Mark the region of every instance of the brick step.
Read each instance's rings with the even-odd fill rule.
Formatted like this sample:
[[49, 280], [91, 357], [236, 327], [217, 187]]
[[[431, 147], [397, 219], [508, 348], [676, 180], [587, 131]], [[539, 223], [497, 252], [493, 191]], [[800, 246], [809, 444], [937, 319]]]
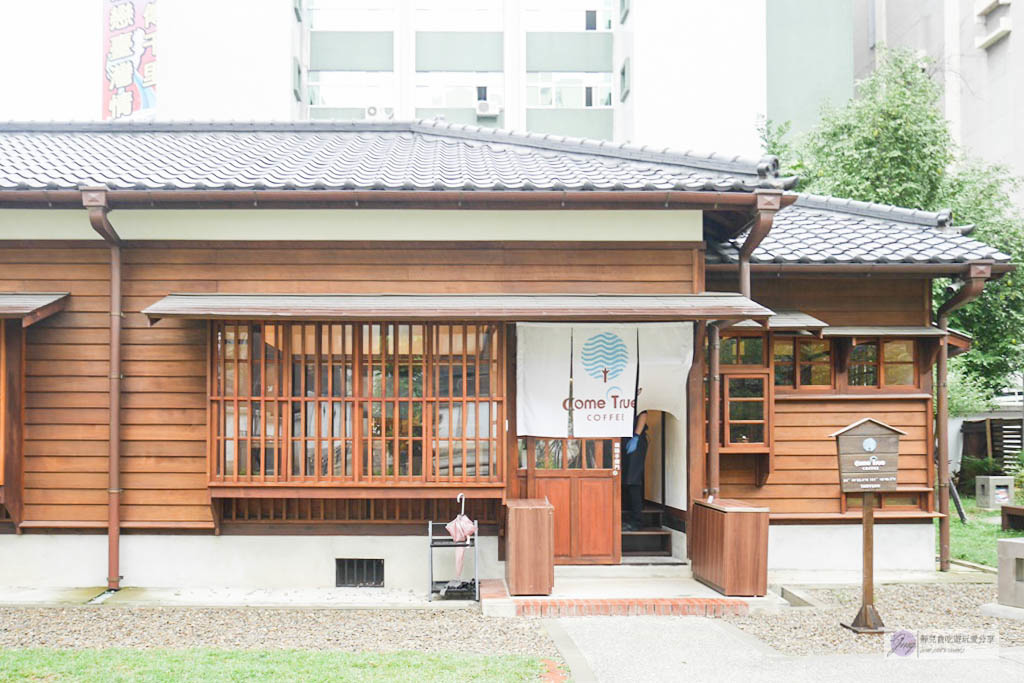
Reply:
[[537, 617], [609, 616], [691, 616], [718, 617], [734, 615], [743, 616], [749, 613], [749, 604], [744, 600], [725, 598], [637, 598], [615, 599], [552, 599], [514, 598], [516, 616]]

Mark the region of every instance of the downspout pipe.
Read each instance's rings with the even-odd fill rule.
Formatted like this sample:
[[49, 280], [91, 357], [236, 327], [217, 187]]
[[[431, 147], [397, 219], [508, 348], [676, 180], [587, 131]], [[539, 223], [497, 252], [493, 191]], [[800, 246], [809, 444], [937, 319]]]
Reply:
[[108, 218], [108, 207], [105, 188], [82, 188], [82, 202], [87, 210], [90, 223], [109, 245], [110, 256], [109, 381], [108, 516], [108, 554], [107, 587], [111, 590], [120, 590], [120, 533], [121, 527], [120, 510], [122, 490], [120, 480], [120, 461], [121, 441], [120, 437], [121, 331], [122, 308], [121, 303], [122, 274], [121, 241]]
[[755, 193], [756, 203], [756, 212], [747, 236], [739, 250], [739, 286], [740, 292], [744, 297], [751, 298], [750, 259], [753, 253], [769, 233], [773, 224], [774, 216], [782, 206], [782, 199], [783, 195], [781, 190], [757, 189]]
[[[938, 511], [940, 515], [940, 571], [950, 571], [950, 531], [949, 500], [950, 490], [948, 415], [948, 334], [940, 339], [937, 367], [937, 400], [936, 431], [938, 454]], [[972, 301], [982, 294], [986, 282], [991, 276], [991, 264], [970, 264], [963, 284], [957, 292], [938, 309], [937, 314], [939, 328], [944, 331], [948, 331], [948, 321], [950, 313]]]
[[720, 444], [721, 440], [720, 431], [721, 378], [720, 365], [720, 330], [717, 324], [710, 324], [707, 329], [708, 335], [709, 388], [708, 397], [707, 442], [707, 488], [705, 492], [709, 500], [718, 496], [720, 485]]
[[[709, 363], [709, 402], [707, 443], [708, 447], [707, 496], [711, 498], [718, 496], [720, 488], [721, 398], [720, 349], [721, 331], [734, 323], [716, 322], [708, 325]], [[751, 298], [750, 257], [771, 230], [775, 214], [782, 206], [783, 194], [781, 190], [760, 189], [755, 191], [756, 209], [749, 231], [739, 251], [739, 290], [744, 297]]]

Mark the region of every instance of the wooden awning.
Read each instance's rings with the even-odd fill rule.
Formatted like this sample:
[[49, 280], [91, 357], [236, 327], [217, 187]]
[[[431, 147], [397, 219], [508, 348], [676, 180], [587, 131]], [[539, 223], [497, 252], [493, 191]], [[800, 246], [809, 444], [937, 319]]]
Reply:
[[21, 319], [23, 329], [62, 310], [66, 307], [69, 293], [0, 293], [0, 319]]
[[822, 330], [822, 337], [893, 337], [916, 338], [940, 338], [946, 336], [946, 332], [935, 326], [829, 326]]
[[766, 320], [773, 315], [772, 311], [738, 294], [717, 292], [688, 295], [570, 295], [556, 294], [516, 295], [408, 295], [401, 294], [359, 295], [219, 294], [170, 294], [142, 311], [153, 323], [163, 318], [209, 319], [348, 320], [434, 321], [439, 320], [539, 321], [627, 321], [634, 322], [736, 319]]
[[[827, 327], [827, 323], [801, 311], [785, 310], [777, 310], [773, 316], [767, 320], [767, 328], [772, 331], [808, 331], [817, 332]], [[764, 329], [759, 323], [752, 320], [746, 320], [734, 325], [732, 329], [747, 329], [751, 328]]]

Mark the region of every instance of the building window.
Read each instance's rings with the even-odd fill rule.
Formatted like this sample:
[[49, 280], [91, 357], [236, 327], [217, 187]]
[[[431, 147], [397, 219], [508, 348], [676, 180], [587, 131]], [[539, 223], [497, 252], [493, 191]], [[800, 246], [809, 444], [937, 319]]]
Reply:
[[392, 482], [485, 482], [498, 480], [502, 469], [504, 404], [503, 344], [497, 323], [473, 325], [216, 322], [212, 327], [211, 412], [212, 480], [218, 483], [302, 483], [377, 484]]
[[724, 375], [723, 380], [724, 387], [723, 398], [724, 419], [723, 423], [726, 446], [749, 445], [766, 445], [768, 432], [767, 425], [767, 377], [763, 375]]
[[624, 59], [620, 72], [620, 101], [625, 101], [629, 95], [631, 75], [630, 70], [630, 60], [628, 57]]
[[848, 379], [850, 386], [878, 386], [879, 373], [878, 360], [878, 341], [861, 341], [857, 344], [855, 340], [850, 353]]
[[883, 342], [883, 379], [885, 385], [906, 386], [916, 385], [915, 376], [914, 340], [901, 339]]
[[519, 461], [519, 469], [527, 469], [531, 463], [536, 470], [581, 469], [591, 470], [598, 469], [612, 469], [614, 465], [614, 439], [572, 439], [521, 437], [518, 441]]
[[529, 72], [527, 76], [527, 106], [531, 108], [605, 108], [612, 106], [612, 75], [608, 73], [571, 73]]
[[624, 24], [628, 16], [630, 9], [630, 0], [619, 0], [619, 20], [621, 24]]
[[774, 385], [778, 387], [793, 388], [830, 388], [833, 383], [833, 371], [831, 342], [824, 340], [811, 340], [788, 337], [774, 337], [773, 344]]
[[861, 387], [902, 386], [916, 386], [915, 341], [907, 339], [881, 341], [877, 339], [854, 339], [849, 358], [848, 382], [850, 386]]
[[[554, 2], [550, 0], [522, 0], [520, 13], [522, 29], [528, 32], [575, 32], [583, 30], [588, 31], [610, 31], [616, 18], [619, 14], [615, 0], [561, 0]], [[582, 27], [580, 12], [584, 13]]]
[[749, 365], [764, 366], [764, 338], [760, 336], [739, 336], [737, 337], [723, 337], [720, 343], [720, 362], [724, 365]]
[[393, 73], [385, 72], [329, 71], [308, 71], [307, 93], [310, 105], [314, 108], [327, 108], [356, 110], [369, 118], [368, 109], [373, 108], [379, 117], [393, 118], [397, 98], [397, 82]]
[[475, 108], [478, 101], [489, 101], [498, 105], [503, 104], [503, 73], [469, 72], [419, 72], [416, 76], [416, 85], [414, 97], [414, 108], [419, 109], [452, 108]]

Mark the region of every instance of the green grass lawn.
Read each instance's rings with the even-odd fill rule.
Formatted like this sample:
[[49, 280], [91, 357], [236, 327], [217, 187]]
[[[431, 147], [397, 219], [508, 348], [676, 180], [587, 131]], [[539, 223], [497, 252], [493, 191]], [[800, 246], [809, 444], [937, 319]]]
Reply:
[[[997, 540], [1001, 538], [1015, 538], [1024, 536], [1024, 531], [1002, 531], [1000, 523], [1001, 514], [999, 510], [978, 510], [974, 498], [960, 495], [968, 520], [967, 524], [961, 523], [954, 504], [950, 500], [950, 550], [952, 559], [961, 559], [993, 567], [997, 567]], [[935, 521], [936, 542], [938, 545], [938, 520]], [[1022, 504], [1018, 493], [1018, 504]]]
[[87, 681], [92, 682], [133, 681], [305, 681], [521, 681], [536, 680], [545, 668], [538, 658], [514, 655], [427, 654], [414, 652], [373, 653], [315, 652], [302, 651], [134, 650], [122, 649], [90, 650], [29, 649], [25, 650], [0, 650], [0, 681]]

